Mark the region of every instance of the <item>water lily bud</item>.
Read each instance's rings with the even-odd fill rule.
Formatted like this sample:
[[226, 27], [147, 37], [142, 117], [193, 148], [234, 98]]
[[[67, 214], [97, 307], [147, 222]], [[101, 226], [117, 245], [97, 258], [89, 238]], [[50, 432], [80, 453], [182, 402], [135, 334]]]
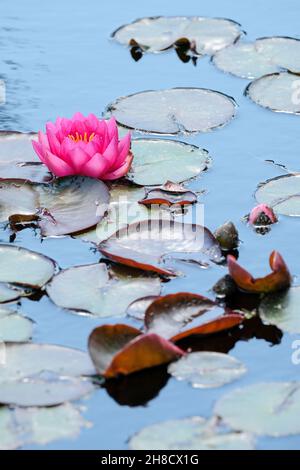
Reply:
[[273, 224], [277, 222], [277, 218], [272, 208], [271, 208], [265, 204], [259, 204], [251, 210], [251, 212], [248, 217], [248, 220], [249, 224], [257, 226], [265, 226]]
[[237, 285], [229, 274], [227, 274], [217, 281], [213, 288], [212, 288], [216, 295], [220, 298], [229, 297], [235, 293], [237, 289]]
[[229, 221], [224, 224], [217, 229], [214, 234], [216, 239], [219, 243], [222, 250], [230, 251], [235, 249], [238, 247], [239, 241], [238, 231], [233, 223]]

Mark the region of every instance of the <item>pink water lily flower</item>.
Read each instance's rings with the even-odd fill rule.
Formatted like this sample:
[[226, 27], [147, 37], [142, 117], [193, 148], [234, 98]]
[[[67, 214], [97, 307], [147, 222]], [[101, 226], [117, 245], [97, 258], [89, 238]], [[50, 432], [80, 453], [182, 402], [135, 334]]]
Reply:
[[133, 156], [130, 151], [131, 137], [129, 132], [124, 138], [119, 141], [117, 124], [114, 117], [107, 121], [98, 119], [93, 113], [86, 117], [78, 112], [70, 119], [58, 117], [55, 123], [49, 122], [46, 125], [46, 133], [38, 132], [38, 141], [32, 141], [33, 147], [40, 159], [49, 169], [56, 176], [61, 177], [72, 175], [79, 175], [97, 178], [103, 180], [114, 180], [126, 175], [130, 168], [132, 162]]

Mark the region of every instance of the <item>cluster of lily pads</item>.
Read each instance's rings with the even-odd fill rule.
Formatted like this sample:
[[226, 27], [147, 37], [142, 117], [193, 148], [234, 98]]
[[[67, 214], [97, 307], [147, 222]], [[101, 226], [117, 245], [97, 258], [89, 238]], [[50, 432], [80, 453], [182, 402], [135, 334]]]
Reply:
[[175, 50], [179, 58], [184, 62], [192, 61], [195, 65], [198, 58], [205, 56], [210, 56], [212, 62], [218, 69], [241, 78], [255, 80], [248, 85], [245, 91], [246, 95], [257, 104], [273, 111], [300, 114], [299, 84], [300, 60], [300, 40], [296, 38], [279, 36], [258, 38], [254, 41], [245, 41], [245, 33], [237, 22], [228, 19], [220, 18], [190, 17], [152, 17], [137, 20], [132, 23], [122, 26], [112, 33], [112, 39], [120, 44], [129, 47], [134, 60], [139, 60], [144, 53], [160, 53], [171, 49]]
[[[168, 374], [197, 388], [217, 387], [238, 379], [246, 372], [246, 366], [232, 356], [219, 351], [193, 350], [193, 340], [197, 337], [205, 344], [206, 339], [230, 330], [229, 340], [235, 342], [243, 336], [259, 335], [259, 328], [271, 330], [280, 336], [281, 332], [300, 333], [300, 323], [297, 308], [300, 287], [291, 287], [291, 274], [278, 251], [270, 254], [271, 273], [261, 278], [255, 278], [237, 263], [239, 237], [233, 223], [226, 223], [214, 232], [193, 222], [192, 209], [198, 206], [203, 188], [194, 193], [188, 186], [188, 180], [201, 177], [212, 161], [208, 151], [183, 142], [168, 139], [164, 136], [209, 131], [229, 123], [236, 113], [237, 106], [232, 98], [219, 92], [200, 88], [178, 88], [139, 93], [118, 99], [107, 107], [106, 116], [114, 114], [120, 126], [150, 134], [161, 134], [164, 138], [147, 137], [132, 140], [133, 165], [125, 179], [108, 183], [82, 176], [55, 179], [32, 151], [31, 141], [36, 135], [11, 132], [0, 132], [0, 223], [9, 230], [11, 242], [18, 230], [33, 229], [41, 238], [71, 236], [88, 243], [99, 252], [100, 262], [61, 270], [55, 260], [13, 244], [0, 244], [0, 408], [0, 448], [16, 448], [32, 442], [44, 444], [54, 439], [76, 435], [87, 423], [73, 402], [92, 393], [100, 386], [112, 394], [115, 385], [121, 377], [137, 379], [139, 373], [150, 374], [152, 383], [159, 367], [168, 366]], [[196, 18], [153, 18], [141, 20], [115, 31], [114, 39], [135, 49], [131, 53], [157, 52], [174, 47], [178, 55], [212, 55], [214, 64], [225, 71], [252, 78], [271, 72], [248, 86], [248, 92], [254, 101], [277, 110], [298, 113], [297, 108], [287, 109], [277, 91], [291, 85], [297, 71], [297, 40], [285, 38], [258, 39], [254, 44], [237, 42], [243, 35], [239, 25], [231, 20]], [[300, 384], [280, 382], [254, 385], [233, 391], [217, 402], [212, 418], [195, 417], [158, 424], [145, 429], [130, 439], [130, 447], [134, 449], [253, 448], [255, 434], [276, 436], [300, 433], [298, 420]], [[47, 294], [54, 304], [73, 313], [103, 317], [134, 317], [138, 328], [125, 323], [102, 324], [92, 331], [87, 341], [89, 354], [66, 347], [31, 343], [35, 323], [18, 311], [16, 300]], [[258, 187], [255, 196], [260, 208], [249, 215], [249, 222], [266, 226], [279, 220], [280, 215], [300, 215], [299, 194], [299, 174], [293, 173], [269, 180]], [[200, 269], [222, 265], [228, 272], [212, 288], [211, 298], [188, 292], [162, 295], [164, 283], [182, 274], [185, 263], [192, 263]], [[269, 407], [264, 406], [266, 392], [269, 398]], [[279, 67], [290, 71], [278, 72]]]

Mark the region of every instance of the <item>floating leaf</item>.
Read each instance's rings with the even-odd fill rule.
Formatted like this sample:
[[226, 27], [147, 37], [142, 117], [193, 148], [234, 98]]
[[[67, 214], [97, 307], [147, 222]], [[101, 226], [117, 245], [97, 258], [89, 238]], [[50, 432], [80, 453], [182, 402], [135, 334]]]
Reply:
[[170, 206], [174, 205], [183, 206], [193, 204], [197, 202], [197, 196], [194, 192], [190, 191], [183, 192], [177, 193], [169, 191], [166, 191], [160, 188], [156, 188], [147, 192], [146, 196], [141, 201], [140, 199], [139, 203], [147, 206], [157, 205], [155, 204], [161, 205], [165, 205]]
[[227, 258], [229, 273], [239, 288], [247, 292], [254, 293], [265, 293], [274, 292], [288, 288], [291, 282], [291, 276], [283, 259], [277, 251], [273, 251], [270, 256], [269, 263], [273, 273], [271, 273], [262, 278], [253, 278], [252, 275], [239, 265], [234, 257], [230, 255]]
[[53, 260], [41, 254], [16, 246], [2, 244], [0, 247], [0, 282], [7, 283], [11, 283], [38, 288], [43, 287], [52, 277], [55, 271], [55, 264]]
[[115, 316], [119, 316], [124, 314], [129, 304], [138, 298], [149, 295], [159, 295], [161, 287], [159, 278], [148, 277], [138, 272], [131, 272], [125, 269], [108, 269], [104, 263], [73, 267], [60, 272], [53, 279], [47, 286], [47, 292], [53, 302], [62, 308], [66, 308], [80, 312], [87, 312], [100, 317]]
[[281, 37], [267, 37], [258, 39], [255, 44], [257, 49], [260, 54], [273, 63], [292, 72], [300, 72], [300, 40], [295, 38], [287, 37]]
[[8, 284], [0, 283], [0, 303], [9, 302], [15, 300], [16, 300], [22, 296], [26, 295], [28, 293], [26, 289], [23, 289], [19, 287], [10, 285]]
[[259, 307], [259, 314], [263, 321], [268, 324], [275, 325], [281, 330], [286, 331], [292, 334], [300, 334], [300, 315], [299, 311], [300, 287], [291, 287], [288, 291], [284, 292], [273, 293], [272, 295], [268, 295], [264, 297]]
[[0, 450], [12, 450], [30, 444], [34, 444], [45, 445], [55, 440], [71, 438], [77, 437], [82, 427], [87, 427], [88, 423], [83, 419], [78, 409], [70, 404], [64, 404], [59, 406], [48, 408], [19, 408], [13, 409], [6, 407], [0, 407]]
[[163, 184], [170, 180], [174, 182], [181, 182], [197, 176], [207, 168], [210, 163], [210, 158], [208, 152], [195, 146], [181, 142], [169, 140], [155, 139], [137, 139], [132, 141], [132, 150], [134, 157], [131, 169], [127, 177], [137, 184], [144, 185], [154, 185]]
[[89, 338], [89, 351], [98, 373], [108, 378], [112, 378], [121, 375], [126, 375], [148, 368], [171, 362], [184, 354], [184, 352], [170, 342], [155, 334], [142, 334], [139, 330], [127, 325], [118, 324], [116, 325], [105, 325], [94, 329]]
[[0, 307], [0, 341], [7, 342], [25, 342], [30, 340], [32, 336], [33, 330], [33, 321], [28, 318], [24, 317], [16, 312], [8, 308]]
[[0, 403], [26, 407], [31, 406], [53, 406], [70, 400], [74, 400], [91, 392], [94, 388], [92, 383], [80, 376], [94, 374], [95, 371], [87, 354], [77, 350], [53, 345], [5, 343], [3, 354], [5, 359], [0, 363]]
[[251, 432], [261, 435], [267, 435], [277, 437], [300, 433], [300, 423], [298, 418], [300, 410], [300, 382], [270, 382], [268, 383], [259, 383], [242, 388], [234, 390], [218, 401], [215, 408], [215, 412], [219, 416], [232, 428], [237, 430]]
[[[236, 110], [236, 104], [234, 100], [228, 96], [219, 92], [206, 89], [196, 88], [175, 88], [155, 91], [146, 91], [120, 98], [108, 106], [107, 110], [109, 114], [113, 114], [120, 125], [139, 131], [160, 134], [169, 134], [173, 135], [183, 133], [206, 132], [226, 124], [235, 116]], [[168, 179], [176, 180], [172, 176], [168, 176]]]
[[264, 56], [258, 50], [255, 43], [246, 43], [240, 42], [221, 50], [214, 55], [212, 60], [215, 66], [221, 70], [239, 77], [249, 79], [259, 78], [264, 75], [279, 71], [279, 67]]
[[77, 176], [75, 177], [59, 178], [52, 183], [46, 184], [31, 184], [21, 180], [4, 180], [0, 181], [0, 221], [4, 221], [17, 215], [19, 223], [22, 223], [22, 216], [26, 216], [25, 220], [35, 222], [40, 228], [43, 236], [56, 236], [70, 234], [95, 226], [102, 218], [107, 208], [109, 200], [109, 192], [107, 186], [99, 180]]
[[250, 434], [230, 431], [224, 431], [215, 418], [208, 420], [201, 417], [187, 418], [167, 421], [149, 426], [143, 429], [130, 439], [129, 445], [132, 450], [249, 450], [253, 449], [253, 440]]
[[[174, 342], [178, 342], [192, 336], [217, 334], [216, 333], [228, 330], [243, 323], [245, 319], [244, 315], [233, 311], [228, 310], [225, 314], [215, 316], [211, 320], [200, 318], [200, 322], [194, 322], [191, 326], [184, 329], [172, 337], [171, 340]], [[196, 323], [200, 323], [195, 326], [193, 325]]]
[[25, 134], [17, 132], [6, 132], [0, 131], [0, 179], [21, 179], [39, 183], [46, 182], [52, 179], [52, 175], [49, 172], [46, 166], [41, 163], [33, 150], [31, 140], [36, 138], [36, 134], [29, 133]]
[[291, 216], [300, 216], [300, 173], [295, 175], [285, 175], [270, 179], [259, 186], [255, 194], [256, 200], [260, 203], [266, 204], [270, 206], [279, 214]]
[[99, 250], [106, 256], [114, 261], [130, 266], [140, 268], [147, 271], [154, 271], [162, 274], [175, 275], [174, 271], [169, 268], [166, 262], [165, 258], [168, 254], [175, 253], [190, 253], [193, 259], [210, 259], [217, 262], [221, 260], [221, 251], [214, 237], [208, 229], [199, 225], [186, 224], [167, 220], [152, 219], [132, 224], [120, 230], [113, 236], [99, 245]]
[[299, 75], [286, 72], [276, 73], [263, 76], [250, 83], [247, 87], [244, 94], [257, 104], [272, 111], [293, 114], [300, 114], [299, 84]]
[[138, 45], [145, 52], [159, 52], [169, 48], [180, 39], [183, 38], [194, 44], [195, 51], [199, 54], [211, 54], [237, 41], [242, 34], [239, 24], [229, 19], [198, 17], [194, 17], [154, 17], [138, 19], [132, 23], [123, 26], [119, 28], [112, 34], [112, 38], [119, 43], [126, 46], [133, 45], [132, 40], [136, 46]]
[[185, 326], [195, 318], [201, 315], [215, 307], [215, 303], [211, 300], [200, 295], [184, 292], [174, 294], [170, 294], [156, 299], [150, 304], [145, 313], [145, 325], [148, 332], [156, 333], [166, 338], [170, 338], [176, 334]]
[[194, 352], [183, 357], [178, 361], [168, 367], [168, 372], [177, 379], [181, 381], [185, 380], [192, 384], [193, 387], [198, 388], [207, 388], [218, 387], [236, 380], [246, 372], [246, 367], [237, 359], [229, 355], [215, 352]]

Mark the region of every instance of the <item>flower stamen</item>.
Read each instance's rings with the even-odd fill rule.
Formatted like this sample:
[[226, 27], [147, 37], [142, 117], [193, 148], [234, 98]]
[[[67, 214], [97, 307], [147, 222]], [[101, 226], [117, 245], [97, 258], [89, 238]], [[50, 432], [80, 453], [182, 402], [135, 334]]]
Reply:
[[77, 131], [75, 134], [76, 135], [69, 134], [68, 137], [69, 138], [74, 142], [77, 143], [81, 141], [87, 143], [92, 141], [95, 136], [95, 133], [92, 133], [89, 137], [86, 131], [83, 136], [81, 133], [80, 135]]

